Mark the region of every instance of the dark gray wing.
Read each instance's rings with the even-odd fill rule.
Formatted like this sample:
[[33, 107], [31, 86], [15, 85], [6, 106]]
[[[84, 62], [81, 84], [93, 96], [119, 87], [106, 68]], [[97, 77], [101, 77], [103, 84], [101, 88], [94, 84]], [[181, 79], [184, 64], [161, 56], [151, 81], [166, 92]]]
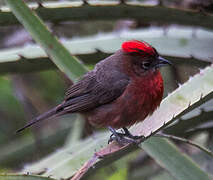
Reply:
[[65, 101], [62, 106], [63, 109], [68, 112], [73, 112], [86, 111], [94, 108], [103, 104], [109, 103], [119, 97], [124, 91], [129, 82], [129, 78], [125, 75], [117, 71], [104, 71], [99, 69], [98, 71], [92, 71], [90, 72], [86, 75], [78, 82], [69, 88], [67, 92], [65, 97]]
[[76, 83], [69, 87], [66, 93], [65, 94], [65, 100], [68, 100], [72, 98], [80, 96], [87, 93], [92, 89], [92, 85], [95, 84], [95, 77], [93, 72], [88, 72], [83, 78]]

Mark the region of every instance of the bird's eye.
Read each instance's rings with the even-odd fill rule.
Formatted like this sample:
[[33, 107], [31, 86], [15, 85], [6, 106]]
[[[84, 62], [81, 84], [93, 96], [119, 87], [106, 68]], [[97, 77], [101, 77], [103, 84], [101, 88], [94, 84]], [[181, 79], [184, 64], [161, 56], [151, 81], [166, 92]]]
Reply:
[[150, 68], [151, 64], [150, 62], [144, 61], [142, 64], [142, 68], [146, 70]]

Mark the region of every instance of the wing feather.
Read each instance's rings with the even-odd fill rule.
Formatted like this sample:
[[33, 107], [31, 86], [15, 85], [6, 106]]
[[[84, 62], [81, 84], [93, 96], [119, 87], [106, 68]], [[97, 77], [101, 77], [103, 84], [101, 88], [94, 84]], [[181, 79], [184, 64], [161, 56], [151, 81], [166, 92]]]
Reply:
[[[87, 111], [100, 105], [108, 103], [114, 100], [120, 96], [124, 91], [129, 82], [129, 79], [125, 76], [116, 76], [119, 78], [110, 78], [111, 74], [107, 79], [105, 74], [105, 81], [96, 78], [95, 74], [90, 74], [89, 76], [87, 75], [81, 80], [76, 84], [75, 84], [69, 88], [67, 93], [66, 94], [65, 101], [62, 106], [63, 109], [68, 112], [76, 112]], [[115, 75], [116, 77], [115, 71], [113, 75]], [[117, 73], [120, 75], [119, 71]]]

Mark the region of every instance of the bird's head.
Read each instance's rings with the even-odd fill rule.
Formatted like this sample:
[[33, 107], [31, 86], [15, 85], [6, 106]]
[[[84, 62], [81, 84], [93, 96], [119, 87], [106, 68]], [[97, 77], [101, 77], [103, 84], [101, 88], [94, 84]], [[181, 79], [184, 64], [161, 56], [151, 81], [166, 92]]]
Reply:
[[150, 70], [158, 70], [159, 67], [167, 65], [171, 65], [171, 63], [167, 60], [163, 58], [160, 56], [159, 55], [156, 49], [147, 43], [143, 41], [131, 40], [133, 41], [128, 41], [123, 43], [122, 46], [122, 51], [123, 51], [125, 56], [127, 56], [133, 66], [134, 71], [138, 74], [142, 74]]

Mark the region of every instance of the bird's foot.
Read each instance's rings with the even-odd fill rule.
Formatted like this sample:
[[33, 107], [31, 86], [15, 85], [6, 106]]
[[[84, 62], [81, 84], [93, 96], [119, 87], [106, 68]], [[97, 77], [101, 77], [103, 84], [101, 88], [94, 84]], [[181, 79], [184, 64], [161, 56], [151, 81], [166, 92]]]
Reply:
[[134, 140], [130, 138], [125, 137], [125, 134], [116, 132], [116, 134], [114, 133], [113, 135], [112, 133], [108, 141], [108, 144], [112, 142], [112, 141], [116, 141], [118, 144], [123, 145], [131, 143], [137, 143], [136, 140]]
[[109, 140], [108, 139], [108, 143], [109, 143], [115, 140], [117, 142], [121, 145], [126, 145], [124, 144], [132, 143], [137, 144], [143, 141], [144, 137], [145, 136], [134, 136], [129, 132], [127, 128], [122, 128], [124, 129], [124, 133], [115, 132], [117, 131], [111, 127], [108, 127], [108, 128], [112, 133]]
[[123, 127], [124, 132], [125, 136], [135, 140], [140, 140], [142, 141], [146, 138], [142, 135], [143, 136], [135, 136], [131, 134], [127, 128]]

